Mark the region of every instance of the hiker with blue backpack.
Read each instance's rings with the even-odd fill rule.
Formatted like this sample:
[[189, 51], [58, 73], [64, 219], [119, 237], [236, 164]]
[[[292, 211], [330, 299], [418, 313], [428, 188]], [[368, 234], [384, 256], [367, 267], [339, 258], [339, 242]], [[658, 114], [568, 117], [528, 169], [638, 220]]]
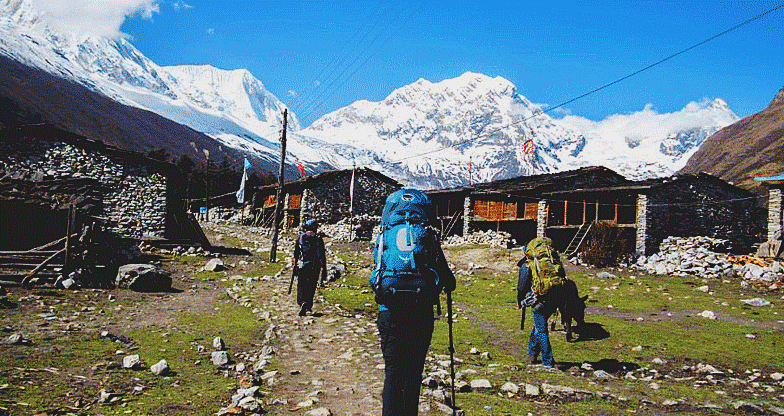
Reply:
[[456, 280], [446, 261], [435, 230], [435, 214], [433, 204], [424, 192], [413, 189], [401, 189], [388, 196], [383, 210], [380, 229], [374, 249], [374, 268], [369, 278], [369, 282], [375, 293], [375, 300], [381, 306], [377, 324], [381, 340], [381, 347], [385, 363], [385, 375], [383, 391], [383, 416], [406, 416], [417, 415], [423, 368], [434, 328], [434, 316], [433, 305], [439, 305], [439, 295], [442, 290], [447, 292], [448, 317], [450, 325], [450, 354], [454, 354], [451, 336], [451, 292], [456, 288]]
[[308, 312], [312, 312], [313, 300], [319, 280], [319, 272], [321, 272], [321, 279], [326, 280], [327, 265], [326, 260], [325, 245], [322, 237], [316, 233], [319, 223], [312, 219], [305, 222], [303, 226], [304, 232], [302, 232], [296, 241], [294, 251], [294, 259], [295, 263], [292, 273], [292, 283], [294, 277], [297, 276], [297, 303], [300, 307], [299, 316], [305, 316]]
[[517, 308], [522, 309], [521, 324], [521, 330], [524, 330], [525, 310], [526, 306], [532, 306], [532, 313], [534, 324], [530, 335], [528, 349], [528, 362], [534, 364], [541, 353], [541, 363], [547, 367], [554, 367], [555, 363], [550, 342], [547, 322], [558, 306], [556, 296], [561, 295], [558, 289], [562, 286], [566, 279], [565, 271], [560, 261], [560, 257], [552, 246], [552, 240], [545, 237], [533, 239], [523, 247], [525, 255], [518, 263], [519, 270], [517, 290]]

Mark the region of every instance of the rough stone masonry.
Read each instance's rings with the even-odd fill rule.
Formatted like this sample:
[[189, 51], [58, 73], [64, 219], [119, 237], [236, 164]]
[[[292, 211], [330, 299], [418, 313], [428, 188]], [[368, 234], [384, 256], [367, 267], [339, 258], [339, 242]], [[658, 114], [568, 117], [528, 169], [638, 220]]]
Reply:
[[86, 150], [71, 144], [58, 141], [27, 137], [22, 140], [6, 141], [0, 142], [0, 177], [4, 176], [2, 172], [19, 180], [61, 180], [75, 178], [94, 178], [111, 190], [103, 195], [104, 215], [110, 220], [106, 225], [109, 230], [128, 237], [138, 237], [147, 236], [162, 237], [165, 229], [166, 205], [166, 179], [164, 175], [147, 166], [125, 160], [118, 155], [108, 154], [95, 150]]

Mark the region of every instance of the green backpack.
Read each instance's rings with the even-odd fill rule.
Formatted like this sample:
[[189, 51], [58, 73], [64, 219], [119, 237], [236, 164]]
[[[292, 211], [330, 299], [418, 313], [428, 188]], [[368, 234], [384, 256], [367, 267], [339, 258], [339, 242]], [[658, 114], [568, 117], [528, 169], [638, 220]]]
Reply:
[[552, 287], [562, 285], [566, 279], [565, 271], [558, 254], [552, 246], [552, 239], [545, 237], [543, 238], [535, 238], [528, 243], [526, 253], [532, 273], [532, 289], [538, 295], [545, 295]]

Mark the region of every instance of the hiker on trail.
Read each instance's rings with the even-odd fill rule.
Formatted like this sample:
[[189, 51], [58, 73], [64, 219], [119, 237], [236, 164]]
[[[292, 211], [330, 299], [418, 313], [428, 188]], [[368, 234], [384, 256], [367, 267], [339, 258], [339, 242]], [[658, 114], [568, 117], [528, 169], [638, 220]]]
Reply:
[[297, 283], [297, 303], [300, 307], [299, 316], [305, 316], [309, 311], [312, 312], [313, 302], [315, 291], [319, 281], [319, 271], [322, 280], [326, 280], [326, 273], [327, 269], [325, 249], [323, 238], [316, 232], [320, 223], [312, 219], [305, 222], [303, 226], [304, 232], [300, 234], [295, 244], [294, 255], [295, 262], [294, 271], [298, 278]]
[[518, 279], [516, 307], [523, 310], [521, 321], [521, 331], [524, 327], [525, 307], [532, 306], [532, 315], [534, 323], [529, 340], [528, 353], [528, 361], [533, 364], [541, 352], [541, 363], [547, 367], [554, 367], [554, 361], [547, 325], [548, 320], [557, 307], [558, 303], [555, 297], [559, 296], [560, 290], [558, 290], [565, 280], [565, 273], [557, 253], [552, 247], [552, 240], [546, 238], [536, 238], [523, 247], [526, 256], [517, 263], [520, 268]]
[[381, 347], [385, 363], [385, 375], [383, 391], [383, 416], [406, 416], [417, 415], [422, 372], [434, 329], [434, 316], [433, 305], [438, 304], [441, 290], [447, 291], [450, 296], [456, 285], [455, 278], [446, 261], [436, 233], [433, 228], [434, 210], [432, 203], [425, 193], [414, 189], [402, 189], [389, 195], [383, 211], [380, 230], [374, 250], [375, 266], [368, 280], [375, 293], [376, 302], [381, 305], [377, 323], [381, 340]]

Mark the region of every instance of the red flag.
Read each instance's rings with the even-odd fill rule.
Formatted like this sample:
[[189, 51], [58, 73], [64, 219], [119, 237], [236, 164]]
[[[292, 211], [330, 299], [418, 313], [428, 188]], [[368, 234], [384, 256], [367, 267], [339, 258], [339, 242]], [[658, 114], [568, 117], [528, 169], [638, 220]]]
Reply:
[[529, 155], [534, 154], [535, 150], [535, 146], [533, 140], [534, 139], [529, 139], [524, 142], [523, 147], [524, 154]]
[[301, 177], [305, 177], [306, 175], [305, 169], [303, 165], [300, 163], [297, 164], [297, 165], [299, 172], [301, 176]]

